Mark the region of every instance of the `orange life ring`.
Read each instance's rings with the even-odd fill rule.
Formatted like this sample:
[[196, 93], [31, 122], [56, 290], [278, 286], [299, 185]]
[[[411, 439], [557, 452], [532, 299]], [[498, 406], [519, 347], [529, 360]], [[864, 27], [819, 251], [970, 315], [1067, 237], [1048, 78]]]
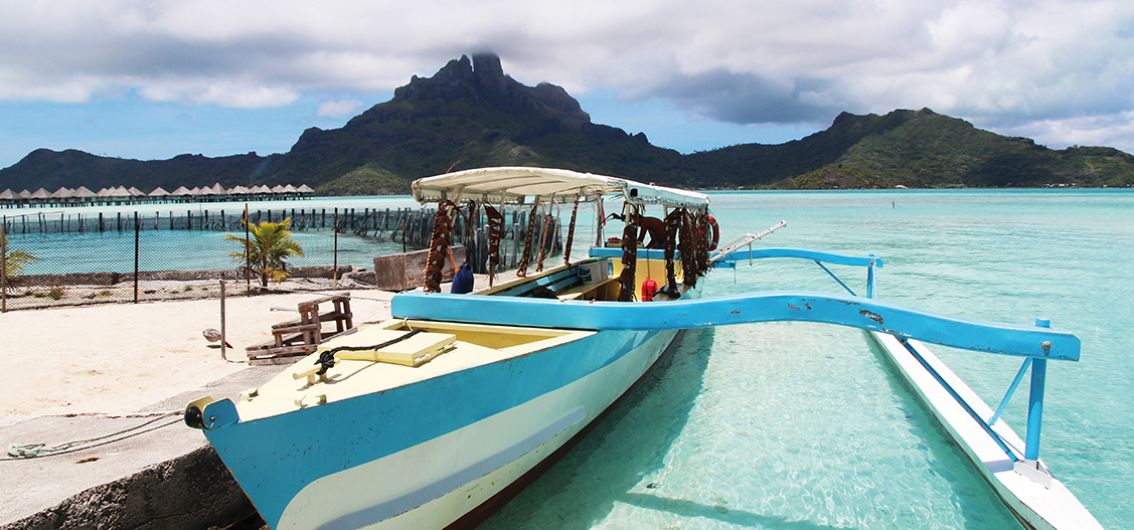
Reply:
[[709, 252], [710, 251], [716, 250], [720, 239], [720, 228], [714, 216], [708, 214], [707, 221], [712, 231], [711, 241], [708, 247]]

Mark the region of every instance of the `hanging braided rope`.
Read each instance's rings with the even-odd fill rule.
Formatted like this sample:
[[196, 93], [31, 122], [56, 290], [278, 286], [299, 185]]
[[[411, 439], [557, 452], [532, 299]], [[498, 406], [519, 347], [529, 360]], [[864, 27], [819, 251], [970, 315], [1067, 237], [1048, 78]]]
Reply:
[[532, 204], [527, 225], [524, 241], [523, 250], [518, 262], [516, 273], [517, 277], [526, 277], [532, 248], [533, 233], [536, 225], [537, 211], [539, 203], [537, 198]]
[[667, 283], [664, 292], [667, 296], [676, 297], [679, 295], [676, 282], [675, 266], [674, 262], [677, 240], [677, 235], [679, 230], [682, 225], [682, 220], [684, 216], [684, 209], [678, 208], [666, 215], [664, 220], [665, 226], [665, 239], [664, 246]]
[[450, 243], [452, 226], [454, 215], [457, 211], [457, 205], [448, 199], [438, 202], [438, 208], [435, 216], [430, 245], [426, 260], [426, 266], [423, 276], [423, 291], [428, 292], [440, 292], [440, 285], [443, 275], [444, 262]]
[[476, 259], [476, 246], [475, 237], [476, 231], [480, 218], [478, 210], [478, 202], [471, 200], [467, 202], [467, 213], [465, 217], [465, 228], [462, 241], [466, 252], [466, 261], [473, 263], [477, 263]]
[[500, 258], [499, 253], [500, 242], [503, 236], [504, 230], [504, 216], [501, 211], [488, 204], [484, 204], [484, 208], [488, 226], [488, 278], [490, 288], [493, 284], [494, 278]]
[[699, 211], [696, 217], [696, 226], [697, 230], [695, 234], [697, 271], [699, 275], [705, 275], [710, 270], [711, 266], [708, 249], [709, 243], [709, 232], [708, 211]]
[[679, 228], [680, 236], [679, 247], [683, 273], [683, 284], [691, 288], [696, 286], [698, 274], [696, 268], [693, 231], [693, 216], [691, 212], [683, 209], [681, 217], [681, 224]]
[[537, 260], [536, 272], [542, 272], [545, 258], [547, 253], [554, 220], [554, 216], [549, 213], [542, 218], [542, 224], [540, 236], [539, 254]]
[[619, 277], [620, 290], [618, 301], [635, 301], [637, 249], [637, 209], [632, 205], [627, 204], [626, 222], [623, 232], [621, 244], [623, 253], [622, 258], [623, 268]]
[[566, 237], [564, 249], [564, 265], [570, 265], [569, 259], [573, 242], [580, 197], [576, 196], [569, 224], [568, 233]]

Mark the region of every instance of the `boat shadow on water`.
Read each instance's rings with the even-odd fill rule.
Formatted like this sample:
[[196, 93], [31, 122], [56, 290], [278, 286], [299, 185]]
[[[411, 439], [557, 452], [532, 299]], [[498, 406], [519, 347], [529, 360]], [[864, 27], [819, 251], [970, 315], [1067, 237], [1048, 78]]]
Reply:
[[[674, 517], [708, 519], [724, 525], [763, 526], [798, 529], [831, 528], [727, 507], [722, 503], [711, 504], [660, 495], [660, 485], [650, 479], [665, 472], [667, 455], [682, 432], [703, 386], [703, 380], [713, 348], [715, 328], [684, 331], [662, 355], [652, 369], [541, 476], [484, 523], [480, 528], [590, 528], [605, 521], [618, 504], [630, 505]], [[621, 521], [633, 525], [643, 522]]]

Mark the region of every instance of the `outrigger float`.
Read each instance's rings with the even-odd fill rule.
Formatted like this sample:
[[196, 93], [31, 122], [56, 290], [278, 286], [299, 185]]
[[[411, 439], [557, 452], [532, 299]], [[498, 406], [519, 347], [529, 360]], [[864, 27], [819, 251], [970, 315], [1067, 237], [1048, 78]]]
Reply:
[[[202, 398], [187, 406], [185, 421], [203, 432], [271, 528], [437, 528], [474, 523], [524, 478], [597, 418], [653, 365], [681, 329], [771, 321], [812, 321], [861, 328], [874, 338], [1018, 520], [1030, 528], [1099, 528], [1099, 524], [1038, 457], [1047, 361], [1079, 359], [1080, 340], [1039, 320], [1034, 327], [974, 322], [915, 311], [876, 300], [875, 272], [884, 262], [875, 256], [855, 257], [800, 249], [752, 248], [753, 242], [784, 224], [713, 249], [708, 234], [718, 235], [703, 194], [604, 176], [553, 169], [506, 167], [463, 171], [417, 180], [412, 188], [417, 201], [439, 205], [423, 289], [394, 296], [391, 319], [332, 341], [261, 387], [243, 393], [237, 400]], [[494, 270], [503, 229], [503, 208], [531, 208], [531, 215], [572, 207], [563, 263], [545, 268], [542, 252], [531, 275], [527, 258], [521, 260], [516, 278], [471, 294], [440, 294], [441, 266], [453, 237], [449, 232], [454, 215], [488, 216], [490, 270]], [[758, 292], [701, 300], [701, 279], [710, 269], [762, 258], [798, 258], [817, 262], [866, 267], [866, 296], [859, 296], [833, 274], [848, 295], [790, 291]], [[1022, 357], [1024, 363], [994, 411], [924, 346], [926, 342], [974, 351]], [[1031, 372], [1026, 441], [1022, 441], [1000, 418], [1006, 404], [1027, 373]], [[576, 218], [581, 202], [595, 205], [596, 245], [585, 259], [569, 260]], [[662, 249], [638, 249], [638, 225], [647, 206], [664, 208]], [[625, 225], [618, 248], [604, 248], [604, 198], [621, 199]], [[529, 230], [523, 256], [531, 255], [533, 234]]]

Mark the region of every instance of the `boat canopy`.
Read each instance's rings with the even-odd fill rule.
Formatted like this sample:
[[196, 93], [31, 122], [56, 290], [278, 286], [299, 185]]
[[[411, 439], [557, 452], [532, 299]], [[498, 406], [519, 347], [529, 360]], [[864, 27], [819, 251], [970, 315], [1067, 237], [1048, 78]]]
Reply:
[[412, 192], [416, 201], [423, 203], [451, 200], [458, 202], [463, 199], [480, 200], [490, 203], [524, 204], [526, 197], [537, 197], [540, 202], [563, 203], [595, 201], [606, 195], [618, 195], [633, 204], [654, 204], [692, 209], [707, 209], [708, 196], [696, 192], [641, 183], [626, 179], [560, 169], [525, 167], [492, 167], [467, 170], [419, 179], [412, 183]]

